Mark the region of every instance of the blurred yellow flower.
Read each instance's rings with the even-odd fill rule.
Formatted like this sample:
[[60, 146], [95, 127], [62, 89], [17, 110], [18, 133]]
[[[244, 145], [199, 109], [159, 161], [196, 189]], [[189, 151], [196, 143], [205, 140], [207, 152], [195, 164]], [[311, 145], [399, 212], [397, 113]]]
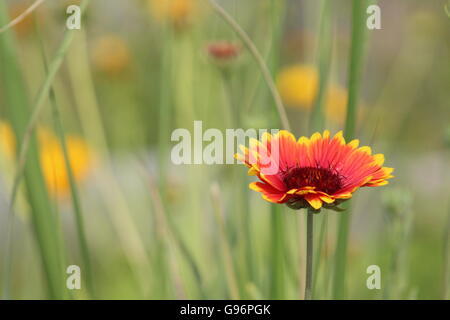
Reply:
[[196, 0], [148, 0], [150, 13], [156, 20], [161, 21], [167, 20], [175, 27], [180, 29], [184, 27], [190, 23], [193, 15], [197, 8]]
[[12, 158], [14, 155], [16, 148], [16, 143], [14, 134], [12, 129], [9, 124], [8, 124], [4, 122], [0, 122], [0, 152], [4, 153], [7, 157]]
[[[24, 37], [28, 35], [32, 32], [34, 25], [34, 20], [36, 13], [31, 14], [28, 15], [17, 24], [13, 27], [16, 33], [19, 37]], [[29, 7], [30, 6], [25, 3], [16, 3], [12, 4], [9, 10], [9, 14], [11, 20], [16, 18], [28, 9]]]
[[119, 74], [125, 71], [129, 67], [131, 59], [131, 55], [128, 47], [123, 40], [119, 37], [115, 35], [109, 35], [101, 38], [95, 43], [92, 52], [92, 58], [94, 66], [97, 70], [106, 74], [114, 76]]
[[[285, 104], [291, 107], [302, 108], [306, 110], [311, 110], [318, 91], [319, 81], [319, 74], [315, 67], [308, 65], [294, 65], [281, 70], [277, 78], [277, 86], [281, 96]], [[347, 90], [335, 84], [331, 83], [328, 88], [325, 107], [327, 117], [334, 121], [339, 122], [344, 121], [347, 103]]]
[[318, 81], [318, 75], [317, 71], [314, 67], [306, 65], [295, 65], [281, 70], [277, 78], [277, 86], [283, 100], [287, 105], [294, 106], [301, 106], [309, 109], [313, 102], [317, 91]]
[[[44, 135], [46, 140], [42, 140], [42, 135], [39, 139], [41, 156], [41, 165], [48, 189], [53, 195], [66, 195], [70, 189], [69, 177], [67, 172], [62, 148], [58, 140], [54, 136]], [[91, 167], [92, 159], [88, 145], [81, 139], [74, 136], [68, 136], [66, 140], [69, 158], [73, 174], [76, 181], [81, 181], [85, 179]]]
[[326, 115], [332, 120], [341, 123], [345, 120], [348, 97], [348, 94], [347, 90], [339, 86], [335, 85], [328, 86], [328, 90], [326, 100]]
[[[40, 158], [41, 166], [46, 184], [50, 192], [54, 195], [66, 196], [70, 189], [69, 177], [66, 168], [63, 151], [60, 142], [52, 131], [46, 128], [40, 127], [37, 131], [38, 142], [40, 150]], [[93, 163], [93, 157], [90, 149], [84, 140], [72, 135], [66, 136], [66, 142], [70, 161], [74, 177], [77, 182], [81, 182], [86, 178]], [[0, 121], [0, 151], [4, 152], [9, 159], [13, 159], [16, 149], [16, 141], [12, 129], [9, 124]]]

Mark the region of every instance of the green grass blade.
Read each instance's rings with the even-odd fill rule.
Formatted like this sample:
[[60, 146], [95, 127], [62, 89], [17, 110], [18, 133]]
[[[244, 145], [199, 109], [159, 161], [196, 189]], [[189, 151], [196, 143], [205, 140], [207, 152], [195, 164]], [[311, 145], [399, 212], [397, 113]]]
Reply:
[[[30, 140], [39, 118], [45, 105], [46, 99], [48, 99], [51, 88], [56, 75], [62, 64], [65, 55], [69, 48], [74, 36], [74, 30], [67, 29], [65, 33], [62, 41], [53, 59], [49, 65], [46, 78], [38, 94], [32, 109], [32, 113], [22, 140], [19, 153], [18, 168], [15, 178], [13, 190], [16, 190], [20, 181], [23, 169], [25, 165], [27, 152], [29, 147]], [[89, 0], [84, 0], [81, 5], [82, 13], [86, 7]], [[15, 198], [13, 197], [12, 205], [14, 205]]]
[[215, 216], [219, 229], [219, 235], [221, 248], [224, 261], [228, 287], [230, 296], [232, 299], [237, 300], [240, 298], [239, 291], [239, 287], [237, 279], [236, 270], [234, 264], [230, 245], [228, 240], [226, 231], [224, 218], [223, 205], [221, 201], [221, 194], [219, 186], [216, 184], [211, 185], [211, 196], [214, 207], [214, 212]]
[[323, 130], [325, 125], [324, 107], [326, 99], [327, 88], [331, 66], [332, 54], [332, 29], [331, 4], [329, 0], [324, 0], [322, 6], [319, 42], [318, 52], [319, 86], [317, 96], [316, 96], [313, 109], [311, 113], [310, 124], [310, 131], [314, 132]]
[[[79, 244], [85, 270], [87, 287], [90, 295], [93, 299], [95, 297], [93, 276], [91, 260], [84, 227], [82, 208], [78, 190], [71, 163], [68, 150], [62, 121], [58, 107], [55, 93], [53, 87], [50, 90], [50, 100], [53, 118], [56, 126], [56, 131], [59, 138], [62, 150], [70, 187], [72, 204], [75, 214], [76, 228], [78, 236]], [[43, 43], [37, 23], [36, 28], [43, 61], [46, 72], [48, 72], [48, 64]]]
[[[349, 68], [349, 77], [348, 82], [349, 94], [344, 134], [346, 139], [352, 139], [355, 134], [356, 126], [358, 101], [362, 77], [365, 37], [367, 30], [365, 20], [366, 16], [365, 12], [368, 4], [367, 0], [353, 0], [352, 17], [352, 39]], [[340, 214], [338, 228], [336, 255], [334, 274], [333, 295], [335, 299], [341, 299], [345, 298], [345, 285], [347, 257], [347, 247], [350, 219], [350, 210], [349, 201], [343, 206], [346, 210]]]
[[[21, 168], [15, 178], [8, 215], [11, 223], [14, 219], [13, 212], [13, 205], [19, 189], [19, 182], [23, 174], [26, 184], [27, 195], [31, 210], [33, 224], [48, 286], [48, 293], [51, 298], [68, 298], [67, 291], [65, 287], [65, 267], [61, 234], [53, 208], [49, 199], [40, 165], [38, 148], [33, 132], [29, 130], [30, 121], [29, 117], [30, 113], [26, 90], [18, 63], [14, 41], [10, 31], [0, 34], [0, 54], [3, 68], [1, 75], [5, 90], [5, 95], [8, 107], [7, 111], [10, 118], [18, 141], [28, 140], [27, 148], [22, 149], [22, 161], [18, 164]], [[0, 24], [4, 25], [7, 19], [5, 2], [0, 2]], [[4, 275], [7, 280], [11, 277], [10, 271], [11, 257], [6, 255], [5, 260], [6, 269]], [[4, 281], [4, 287], [5, 297], [8, 298], [10, 293], [8, 280]], [[11, 230], [7, 230], [10, 234], [6, 238], [11, 239]], [[9, 239], [7, 245], [12, 244]], [[29, 160], [26, 164], [24, 160]]]

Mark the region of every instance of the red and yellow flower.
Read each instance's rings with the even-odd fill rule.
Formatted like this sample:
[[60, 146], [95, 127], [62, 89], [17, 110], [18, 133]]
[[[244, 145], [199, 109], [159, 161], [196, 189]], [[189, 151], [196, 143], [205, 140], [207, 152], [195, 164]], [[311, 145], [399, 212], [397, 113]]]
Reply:
[[[333, 209], [342, 202], [349, 199], [358, 188], [367, 186], [373, 187], [386, 185], [392, 176], [393, 168], [383, 167], [384, 155], [380, 154], [373, 155], [369, 146], [358, 147], [360, 142], [356, 140], [346, 143], [341, 131], [332, 137], [327, 129], [323, 134], [315, 133], [310, 138], [302, 137], [297, 140], [290, 132], [282, 130], [273, 136], [266, 132], [262, 137], [262, 142], [252, 138], [249, 148], [241, 146], [242, 154], [236, 154], [236, 158], [249, 168], [249, 175], [256, 175], [260, 181], [251, 183], [249, 188], [260, 193], [265, 200], [275, 203], [284, 203], [293, 209], [308, 208], [319, 210], [323, 207]], [[265, 170], [270, 166], [271, 168], [275, 162], [277, 170]]]

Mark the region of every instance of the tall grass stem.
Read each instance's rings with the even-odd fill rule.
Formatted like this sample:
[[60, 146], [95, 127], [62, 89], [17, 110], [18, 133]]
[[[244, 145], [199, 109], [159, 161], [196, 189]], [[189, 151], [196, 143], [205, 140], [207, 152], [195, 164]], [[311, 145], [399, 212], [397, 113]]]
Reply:
[[[95, 298], [94, 284], [92, 267], [89, 250], [86, 237], [83, 218], [82, 208], [77, 185], [74, 175], [67, 145], [64, 128], [57, 102], [54, 88], [51, 88], [49, 93], [52, 113], [56, 128], [57, 135], [58, 135], [63, 153], [64, 162], [69, 182], [70, 189], [73, 208], [75, 213], [76, 227], [83, 262], [86, 272], [86, 281], [89, 293], [92, 298]], [[43, 62], [46, 74], [48, 71], [48, 63], [45, 51], [44, 43], [43, 43], [39, 26], [35, 20], [35, 27]]]
[[272, 76], [262, 56], [259, 52], [255, 45], [248, 35], [232, 17], [214, 0], [210, 0], [212, 7], [237, 34], [243, 42], [257, 63], [261, 71], [265, 81], [274, 100], [276, 108], [280, 118], [283, 128], [290, 131], [291, 130], [289, 122], [286, 111], [283, 104], [281, 97], [272, 78]]
[[324, 108], [326, 100], [327, 89], [332, 59], [332, 27], [331, 4], [329, 0], [323, 0], [321, 14], [320, 22], [318, 54], [319, 85], [317, 95], [315, 98], [313, 110], [312, 109], [310, 120], [310, 131], [314, 132], [323, 130], [325, 125], [325, 112]]
[[211, 187], [211, 194], [212, 200], [214, 207], [215, 218], [219, 228], [220, 243], [225, 264], [225, 268], [227, 279], [228, 286], [230, 295], [232, 299], [237, 300], [240, 298], [239, 292], [239, 288], [236, 273], [229, 243], [227, 238], [225, 226], [223, 207], [221, 200], [220, 189], [218, 184], [213, 184]]
[[306, 266], [305, 289], [305, 300], [312, 300], [313, 276], [313, 253], [314, 225], [314, 212], [310, 209], [308, 209], [307, 214], [307, 228], [306, 243], [307, 247], [306, 254]]
[[[55, 56], [49, 65], [47, 74], [44, 82], [38, 94], [33, 107], [32, 113], [22, 140], [21, 142], [18, 160], [18, 165], [14, 180], [13, 189], [10, 202], [10, 212], [13, 208], [18, 190], [19, 185], [23, 174], [23, 170], [26, 164], [27, 154], [32, 136], [40, 115], [45, 105], [45, 102], [49, 95], [55, 77], [62, 64], [65, 55], [69, 48], [74, 36], [74, 30], [66, 30], [62, 41], [57, 51]], [[80, 6], [82, 13], [90, 0], [83, 0]]]
[[[367, 28], [365, 24], [365, 11], [367, 7], [367, 0], [353, 0], [352, 9], [352, 34], [349, 69], [348, 88], [348, 100], [344, 134], [346, 139], [351, 139], [355, 136], [358, 100], [362, 81], [363, 62], [365, 42], [365, 37]], [[338, 229], [336, 255], [334, 272], [333, 291], [333, 295], [335, 299], [343, 299], [345, 296], [345, 285], [347, 257], [348, 236], [350, 225], [350, 207], [348, 201], [344, 206], [347, 211], [341, 213], [338, 222]]]

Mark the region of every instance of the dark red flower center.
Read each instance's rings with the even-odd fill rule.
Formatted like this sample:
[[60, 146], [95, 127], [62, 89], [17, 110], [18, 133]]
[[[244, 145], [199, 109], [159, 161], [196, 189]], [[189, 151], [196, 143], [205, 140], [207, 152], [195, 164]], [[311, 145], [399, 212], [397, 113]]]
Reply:
[[302, 188], [308, 186], [315, 187], [317, 191], [321, 191], [331, 195], [342, 188], [342, 182], [340, 176], [335, 172], [331, 170], [326, 168], [312, 167], [301, 167], [303, 168], [294, 167], [286, 170], [283, 174], [283, 181], [288, 189]]

